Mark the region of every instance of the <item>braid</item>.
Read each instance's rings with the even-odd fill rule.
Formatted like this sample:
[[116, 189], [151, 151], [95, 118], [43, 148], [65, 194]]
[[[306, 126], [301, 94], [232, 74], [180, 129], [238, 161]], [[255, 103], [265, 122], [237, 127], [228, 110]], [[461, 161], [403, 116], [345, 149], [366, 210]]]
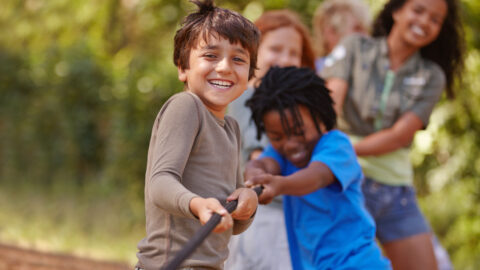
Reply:
[[[302, 119], [297, 105], [302, 105], [308, 108], [317, 129], [321, 134], [320, 125], [322, 122], [327, 130], [331, 130], [336, 124], [336, 115], [333, 106], [333, 101], [330, 96], [329, 91], [325, 86], [324, 80], [317, 76], [313, 70], [306, 68], [287, 67], [287, 68], [272, 67], [262, 79], [261, 83], [255, 90], [253, 96], [245, 104], [252, 110], [252, 117], [257, 129], [257, 138], [258, 140], [265, 131], [263, 123], [263, 116], [268, 112], [273, 110], [279, 112], [283, 128], [288, 135], [295, 133], [303, 126]], [[288, 124], [285, 110], [289, 110], [293, 119], [293, 125]]]

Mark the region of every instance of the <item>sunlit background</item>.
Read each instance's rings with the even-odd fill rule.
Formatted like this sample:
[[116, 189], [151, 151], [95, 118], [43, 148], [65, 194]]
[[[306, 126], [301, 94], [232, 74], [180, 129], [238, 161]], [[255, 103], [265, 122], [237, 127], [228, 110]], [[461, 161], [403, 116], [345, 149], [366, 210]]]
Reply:
[[[27, 247], [45, 251], [67, 253], [93, 258], [135, 263], [136, 244], [144, 235], [143, 185], [148, 144], [153, 120], [164, 101], [172, 94], [182, 90], [172, 59], [173, 35], [184, 15], [195, 8], [189, 1], [167, 0], [3, 0], [0, 6], [0, 243]], [[412, 158], [416, 172], [415, 182], [422, 206], [442, 244], [449, 252], [456, 269], [480, 269], [480, 79], [480, 0], [461, 0], [468, 50], [463, 84], [457, 86], [457, 98], [453, 101], [442, 100], [433, 113], [429, 127], [416, 136]], [[307, 25], [311, 25], [312, 14], [321, 1], [281, 0], [250, 1], [246, 0], [218, 1], [217, 5], [235, 10], [254, 21], [264, 10], [287, 8], [297, 11]], [[373, 16], [385, 1], [368, 0]]]

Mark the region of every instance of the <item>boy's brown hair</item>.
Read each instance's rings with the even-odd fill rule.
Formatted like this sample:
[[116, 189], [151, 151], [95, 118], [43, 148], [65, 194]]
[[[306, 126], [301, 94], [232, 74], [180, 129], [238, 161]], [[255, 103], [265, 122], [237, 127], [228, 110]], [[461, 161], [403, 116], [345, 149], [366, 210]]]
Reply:
[[183, 70], [189, 69], [189, 58], [191, 49], [196, 47], [200, 38], [202, 38], [207, 42], [211, 36], [218, 38], [222, 37], [229, 40], [230, 43], [239, 43], [249, 52], [250, 60], [249, 79], [253, 77], [257, 59], [257, 53], [260, 37], [260, 32], [254, 24], [236, 12], [214, 6], [213, 0], [192, 0], [190, 1], [198, 6], [198, 10], [188, 15], [184, 20], [181, 27], [176, 33], [174, 40], [174, 64]]

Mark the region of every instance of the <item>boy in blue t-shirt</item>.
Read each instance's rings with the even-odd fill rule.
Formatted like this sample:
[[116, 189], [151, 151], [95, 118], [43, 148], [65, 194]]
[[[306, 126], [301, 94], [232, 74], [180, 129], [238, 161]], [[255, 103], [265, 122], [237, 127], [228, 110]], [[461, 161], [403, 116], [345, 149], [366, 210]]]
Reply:
[[364, 206], [364, 200], [360, 186], [363, 176], [353, 148], [347, 136], [335, 129], [336, 117], [328, 89], [325, 88], [324, 81], [308, 68], [288, 68], [272, 68], [265, 76], [251, 98], [246, 104], [252, 111], [252, 117], [256, 125], [258, 138], [265, 131], [270, 143], [259, 159], [251, 161], [246, 165], [245, 174], [246, 184], [252, 186], [261, 184], [265, 188], [259, 199], [261, 203], [268, 203], [277, 195], [284, 194], [284, 210], [292, 264], [294, 269], [390, 269], [390, 262], [383, 257], [375, 241], [375, 225]]

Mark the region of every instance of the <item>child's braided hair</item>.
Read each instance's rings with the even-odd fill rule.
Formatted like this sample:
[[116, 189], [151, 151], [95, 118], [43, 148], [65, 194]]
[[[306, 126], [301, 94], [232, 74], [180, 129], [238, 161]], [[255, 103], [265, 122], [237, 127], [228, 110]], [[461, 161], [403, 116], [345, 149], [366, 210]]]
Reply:
[[[336, 114], [333, 107], [333, 101], [330, 96], [330, 92], [325, 86], [324, 80], [317, 76], [313, 70], [307, 68], [285, 67], [287, 68], [272, 67], [262, 79], [260, 85], [256, 88], [252, 97], [244, 104], [252, 110], [252, 117], [257, 129], [257, 139], [260, 139], [262, 134], [265, 130], [263, 123], [263, 117], [268, 112], [274, 110], [279, 112], [281, 119], [283, 128], [287, 135], [296, 134], [298, 130], [303, 124], [298, 109], [298, 105], [303, 105], [309, 110], [318, 132], [321, 132], [319, 123], [323, 123], [326, 129], [330, 130], [336, 126]], [[288, 123], [285, 112], [288, 109], [293, 117], [293, 126]]]

